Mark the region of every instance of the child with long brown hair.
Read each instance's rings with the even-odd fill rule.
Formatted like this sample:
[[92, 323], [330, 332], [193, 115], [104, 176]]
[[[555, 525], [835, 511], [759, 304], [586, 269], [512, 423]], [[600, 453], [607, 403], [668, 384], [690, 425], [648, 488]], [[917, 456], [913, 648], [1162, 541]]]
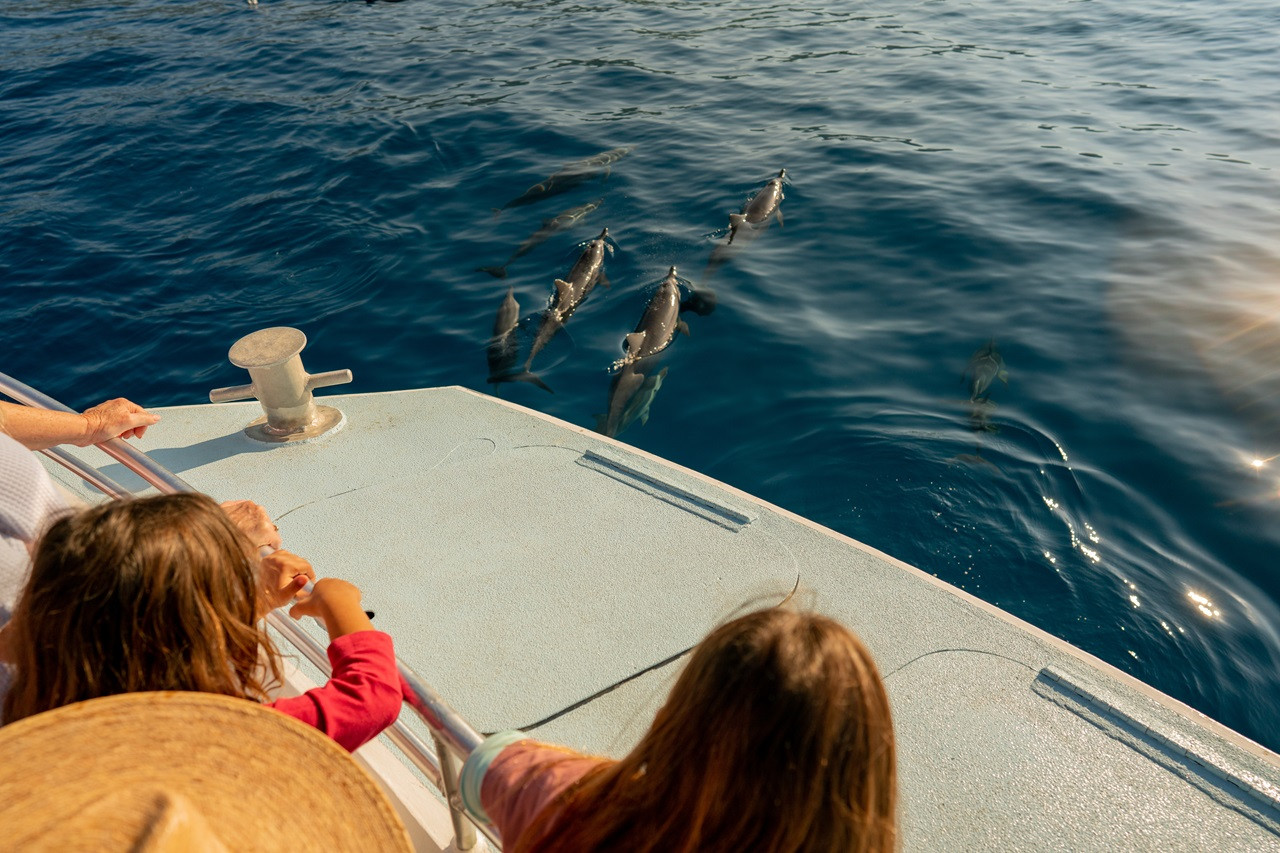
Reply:
[[[293, 599], [313, 574], [306, 560], [281, 550], [264, 557], [218, 504], [201, 494], [179, 494], [111, 502], [62, 517], [48, 528], [35, 548], [30, 575], [6, 632], [7, 655], [17, 670], [3, 705], [3, 721], [10, 722], [73, 702], [134, 691], [181, 690], [217, 693], [266, 702], [269, 690], [281, 681], [280, 656], [260, 620], [269, 610]], [[328, 628], [333, 676], [327, 684], [296, 697], [277, 700], [272, 706], [320, 729], [351, 751], [387, 728], [398, 715], [402, 694], [390, 636], [376, 630], [361, 607], [359, 589], [344, 581], [326, 577], [292, 607], [291, 616], [318, 616]]]
[[493, 736], [471, 755], [463, 769], [461, 787], [465, 804], [490, 818], [502, 834], [505, 849], [514, 853], [617, 851], [797, 853], [801, 851], [894, 851], [898, 845], [896, 759], [888, 698], [871, 654], [850, 631], [830, 618], [778, 607], [748, 614], [720, 626], [699, 644], [648, 732], [631, 752], [619, 761], [590, 757], [507, 733]]

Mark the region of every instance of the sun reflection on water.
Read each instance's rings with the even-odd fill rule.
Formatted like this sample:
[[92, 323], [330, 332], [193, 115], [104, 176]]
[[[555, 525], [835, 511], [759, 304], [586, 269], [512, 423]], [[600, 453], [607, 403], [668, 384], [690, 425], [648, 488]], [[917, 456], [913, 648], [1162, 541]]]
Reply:
[[1221, 618], [1221, 612], [1215, 607], [1210, 599], [1206, 596], [1193, 590], [1188, 590], [1187, 595], [1195, 604], [1197, 609], [1206, 617], [1212, 619]]

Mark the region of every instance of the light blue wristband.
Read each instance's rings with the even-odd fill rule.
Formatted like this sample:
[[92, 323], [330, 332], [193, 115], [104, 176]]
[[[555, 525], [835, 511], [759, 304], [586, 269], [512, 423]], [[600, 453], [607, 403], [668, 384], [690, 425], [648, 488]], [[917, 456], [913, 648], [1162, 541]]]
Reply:
[[464, 763], [460, 774], [459, 785], [460, 798], [465, 809], [476, 817], [488, 823], [492, 823], [481, 803], [481, 788], [484, 777], [493, 761], [507, 747], [528, 737], [524, 732], [511, 730], [497, 733], [486, 738], [468, 757]]

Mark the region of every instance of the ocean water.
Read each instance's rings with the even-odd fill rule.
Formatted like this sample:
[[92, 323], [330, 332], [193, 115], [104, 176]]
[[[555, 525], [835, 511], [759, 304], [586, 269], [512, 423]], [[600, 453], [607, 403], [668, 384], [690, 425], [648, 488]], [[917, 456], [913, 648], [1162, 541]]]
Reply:
[[[1280, 38], [1271, 4], [1241, 0], [989, 0], [874, 3], [658, 0], [361, 3], [356, 0], [49, 0], [0, 7], [0, 369], [79, 407], [119, 394], [153, 406], [202, 402], [210, 388], [246, 381], [224, 358], [238, 336], [271, 325], [305, 330], [311, 371], [352, 368], [355, 392], [453, 384], [484, 390], [590, 428], [608, 408], [612, 365], [668, 267], [719, 302], [661, 355], [662, 383], [620, 438], [758, 495], [918, 566], [1084, 648], [1275, 750], [1280, 742], [1280, 262]], [[524, 382], [489, 384], [485, 347], [508, 286], [521, 307], [525, 347], [558, 278], [605, 225], [615, 245], [607, 275], [531, 366], [554, 394]], [[723, 253], [729, 216], [785, 167], [783, 216]], [[631, 151], [590, 180], [534, 203], [494, 211], [567, 164], [618, 147]], [[511, 260], [503, 281], [477, 269], [503, 263], [546, 219], [599, 198], [600, 207]], [[971, 356], [991, 341], [1008, 372], [972, 401]]]

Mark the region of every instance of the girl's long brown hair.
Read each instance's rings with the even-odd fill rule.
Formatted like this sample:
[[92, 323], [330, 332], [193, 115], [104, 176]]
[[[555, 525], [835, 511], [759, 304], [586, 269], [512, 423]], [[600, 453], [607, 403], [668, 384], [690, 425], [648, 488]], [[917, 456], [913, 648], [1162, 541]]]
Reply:
[[742, 616], [713, 631], [696, 649], [648, 733], [628, 756], [593, 770], [542, 813], [512, 845], [513, 853], [612, 851], [692, 851], [772, 853], [798, 851], [894, 851], [898, 845], [896, 759], [888, 698], [873, 659], [859, 640], [838, 622], [819, 615], [775, 608]]
[[262, 700], [268, 686], [280, 680], [279, 657], [269, 637], [256, 621], [262, 595], [252, 545], [214, 501], [203, 495], [183, 494], [118, 501], [90, 508], [57, 520], [42, 537], [35, 550], [30, 578], [20, 597], [9, 629], [16, 674], [3, 706], [5, 723], [81, 700], [134, 691], [181, 690], [209, 692]]

